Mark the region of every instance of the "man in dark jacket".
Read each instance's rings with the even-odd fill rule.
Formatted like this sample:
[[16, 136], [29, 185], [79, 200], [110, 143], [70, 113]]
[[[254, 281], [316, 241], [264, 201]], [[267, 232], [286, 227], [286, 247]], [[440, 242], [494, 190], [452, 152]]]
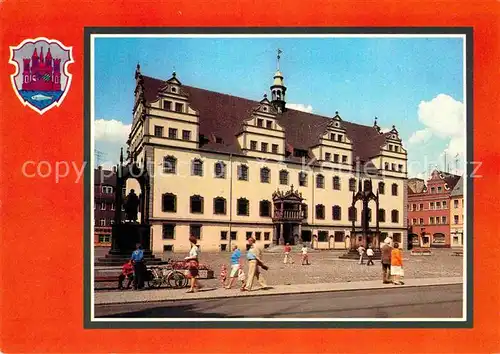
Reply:
[[384, 242], [381, 247], [381, 258], [383, 274], [383, 284], [387, 284], [391, 283], [390, 278], [391, 255], [392, 250], [391, 243], [392, 240], [389, 237], [384, 240]]

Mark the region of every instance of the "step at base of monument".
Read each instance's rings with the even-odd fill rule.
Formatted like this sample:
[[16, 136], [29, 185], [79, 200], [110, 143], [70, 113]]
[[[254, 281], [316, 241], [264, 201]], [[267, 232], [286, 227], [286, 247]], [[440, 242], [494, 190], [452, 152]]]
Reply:
[[[94, 266], [121, 266], [129, 260], [130, 260], [132, 252], [128, 253], [109, 253], [104, 257], [98, 258], [95, 262]], [[154, 256], [151, 251], [144, 251], [144, 260], [147, 265], [160, 265], [167, 264], [168, 262]]]
[[[344, 259], [352, 259], [359, 260], [360, 256], [357, 250], [348, 250], [350, 251], [340, 256], [339, 258]], [[374, 251], [374, 256], [371, 258], [374, 260], [380, 260], [381, 258], [381, 254], [380, 250], [376, 249]], [[368, 257], [367, 258], [366, 252], [363, 257], [363, 261], [367, 261]]]

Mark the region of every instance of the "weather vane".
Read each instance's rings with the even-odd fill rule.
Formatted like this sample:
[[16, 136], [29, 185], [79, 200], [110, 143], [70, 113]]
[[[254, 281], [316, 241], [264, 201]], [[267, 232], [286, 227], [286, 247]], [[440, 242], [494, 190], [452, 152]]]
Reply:
[[277, 53], [277, 68], [279, 71], [279, 61], [281, 56], [280, 55], [282, 52], [282, 50], [278, 48]]

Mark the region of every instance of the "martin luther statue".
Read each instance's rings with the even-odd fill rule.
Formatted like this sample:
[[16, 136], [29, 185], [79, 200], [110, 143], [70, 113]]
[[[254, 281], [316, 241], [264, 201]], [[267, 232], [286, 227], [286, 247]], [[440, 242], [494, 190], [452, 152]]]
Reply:
[[137, 222], [138, 210], [138, 206], [139, 208], [140, 201], [139, 197], [135, 194], [135, 190], [133, 189], [132, 189], [126, 199], [125, 207], [126, 219], [131, 221], [133, 222]]

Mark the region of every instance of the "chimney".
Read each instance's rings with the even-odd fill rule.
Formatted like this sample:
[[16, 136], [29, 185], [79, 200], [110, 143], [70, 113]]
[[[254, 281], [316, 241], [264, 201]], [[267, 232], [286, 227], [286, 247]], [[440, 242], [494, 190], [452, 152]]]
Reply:
[[113, 170], [112, 168], [113, 172], [114, 173], [116, 174], [117, 170], [116, 166], [113, 166]]

